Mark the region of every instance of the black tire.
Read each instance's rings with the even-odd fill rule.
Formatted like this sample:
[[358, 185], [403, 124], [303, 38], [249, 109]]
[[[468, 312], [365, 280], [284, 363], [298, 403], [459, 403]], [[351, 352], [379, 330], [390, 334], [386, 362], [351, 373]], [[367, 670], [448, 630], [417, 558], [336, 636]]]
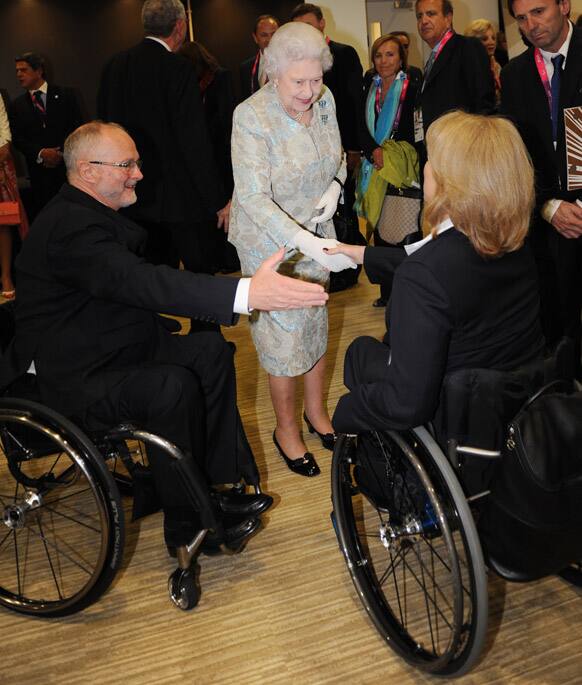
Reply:
[[124, 516], [118, 489], [93, 443], [69, 420], [35, 402], [3, 397], [0, 401], [0, 505], [3, 515], [0, 525], [0, 605], [21, 613], [43, 617], [65, 616], [80, 611], [95, 602], [109, 587], [122, 561], [124, 538]]
[[456, 677], [468, 672], [479, 658], [485, 638], [488, 618], [487, 578], [482, 553], [473, 519], [460, 485], [449, 463], [426, 430], [420, 428], [413, 431], [372, 434], [369, 438], [379, 450], [381, 469], [386, 481], [378, 484], [385, 495], [381, 500], [366, 488], [367, 495], [363, 495], [357, 481], [358, 468], [367, 468], [356, 438], [341, 436], [334, 451], [332, 466], [332, 497], [338, 540], [359, 597], [376, 628], [392, 649], [416, 668], [438, 675]]

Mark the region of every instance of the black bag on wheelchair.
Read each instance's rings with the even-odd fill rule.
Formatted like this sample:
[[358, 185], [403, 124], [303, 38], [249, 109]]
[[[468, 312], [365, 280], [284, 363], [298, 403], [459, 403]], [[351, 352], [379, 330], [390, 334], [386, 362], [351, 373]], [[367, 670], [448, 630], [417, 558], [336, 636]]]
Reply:
[[503, 456], [491, 484], [491, 494], [478, 522], [481, 540], [490, 564], [500, 575], [512, 580], [531, 580], [555, 573], [572, 563], [582, 559], [582, 393], [545, 393], [541, 390], [515, 417], [509, 426], [509, 433]]

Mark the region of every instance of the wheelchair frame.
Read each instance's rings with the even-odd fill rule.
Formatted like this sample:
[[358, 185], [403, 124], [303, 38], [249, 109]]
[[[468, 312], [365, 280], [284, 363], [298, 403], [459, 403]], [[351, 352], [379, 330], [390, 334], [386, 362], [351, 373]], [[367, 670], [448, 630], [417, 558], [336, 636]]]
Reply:
[[[124, 512], [117, 481], [126, 489], [130, 481], [111, 472], [106, 463], [123, 457], [116, 447], [128, 440], [136, 440], [146, 445], [154, 443], [175, 460], [187, 492], [201, 514], [205, 527], [198, 532], [190, 543], [176, 549], [178, 566], [168, 579], [169, 596], [174, 605], [183, 610], [192, 609], [199, 602], [200, 590], [196, 577], [196, 556], [206, 535], [211, 529], [219, 541], [225, 533], [216, 514], [204, 477], [197, 465], [172, 443], [159, 436], [127, 424], [121, 425], [90, 438], [68, 419], [40, 404], [28, 400], [5, 397], [0, 399], [0, 505], [3, 511], [3, 526], [0, 530], [0, 605], [24, 614], [46, 617], [66, 616], [82, 610], [97, 601], [112, 583], [122, 561], [125, 532]], [[220, 552], [234, 553], [224, 545], [220, 545]], [[96, 443], [105, 448], [105, 454], [99, 451]]]
[[[368, 434], [382, 452], [386, 498], [381, 498], [374, 492], [364, 492], [357, 481], [358, 458], [356, 435], [342, 435], [338, 437], [332, 460], [332, 519], [340, 547], [359, 598], [380, 635], [392, 649], [414, 667], [439, 676], [459, 677], [471, 670], [479, 659], [485, 642], [488, 620], [487, 569], [475, 522], [474, 507], [488, 490], [467, 498], [459, 478], [459, 455], [495, 459], [501, 456], [499, 452], [449, 444], [447, 456], [425, 426], [407, 430]], [[582, 585], [582, 564], [573, 564], [561, 576], [573, 584]]]

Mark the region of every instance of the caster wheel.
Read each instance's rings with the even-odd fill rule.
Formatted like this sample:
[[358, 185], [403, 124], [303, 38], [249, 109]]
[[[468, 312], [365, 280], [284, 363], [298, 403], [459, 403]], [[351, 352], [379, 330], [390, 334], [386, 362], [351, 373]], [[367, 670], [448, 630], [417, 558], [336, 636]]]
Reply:
[[572, 585], [582, 588], [582, 562], [578, 562], [572, 564], [568, 567], [562, 570], [558, 575]]
[[190, 569], [185, 570], [178, 567], [170, 576], [168, 580], [168, 588], [170, 599], [176, 607], [184, 611], [190, 610], [198, 604], [200, 597], [200, 590], [197, 584], [194, 571]]

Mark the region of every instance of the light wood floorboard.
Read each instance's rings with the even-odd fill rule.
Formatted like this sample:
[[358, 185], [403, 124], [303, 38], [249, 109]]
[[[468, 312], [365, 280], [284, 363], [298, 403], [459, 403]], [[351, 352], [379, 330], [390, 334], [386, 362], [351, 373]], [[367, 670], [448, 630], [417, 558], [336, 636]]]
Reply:
[[[0, 683], [80, 684], [239, 683], [244, 685], [356, 683], [373, 685], [390, 682], [400, 685], [434, 682], [432, 678], [411, 670], [386, 647], [374, 631], [356, 597], [330, 523], [330, 454], [307, 434], [307, 444], [320, 461], [322, 476], [310, 480], [289, 472], [272, 445], [273, 414], [268, 398], [265, 373], [259, 368], [245, 321], [224, 332], [227, 338], [236, 342], [240, 410], [263, 477], [264, 490], [276, 495], [276, 504], [265, 518], [265, 528], [239, 556], [201, 558], [202, 599], [196, 610], [186, 613], [173, 609], [168, 600], [165, 581], [174, 567], [164, 548], [160, 514], [129, 526], [126, 562], [112, 589], [94, 606], [77, 616], [51, 621], [30, 620], [4, 610], [0, 612], [1, 653]], [[461, 681], [471, 685], [580, 685], [582, 681], [582, 594], [555, 578], [524, 585], [508, 585], [493, 577], [490, 583], [492, 616], [487, 649], [479, 666]], [[331, 410], [342, 392], [342, 364], [346, 346], [358, 334], [382, 335], [385, 313], [370, 306], [378, 291], [362, 277], [357, 287], [332, 296], [330, 310], [329, 380], [328, 403]]]

